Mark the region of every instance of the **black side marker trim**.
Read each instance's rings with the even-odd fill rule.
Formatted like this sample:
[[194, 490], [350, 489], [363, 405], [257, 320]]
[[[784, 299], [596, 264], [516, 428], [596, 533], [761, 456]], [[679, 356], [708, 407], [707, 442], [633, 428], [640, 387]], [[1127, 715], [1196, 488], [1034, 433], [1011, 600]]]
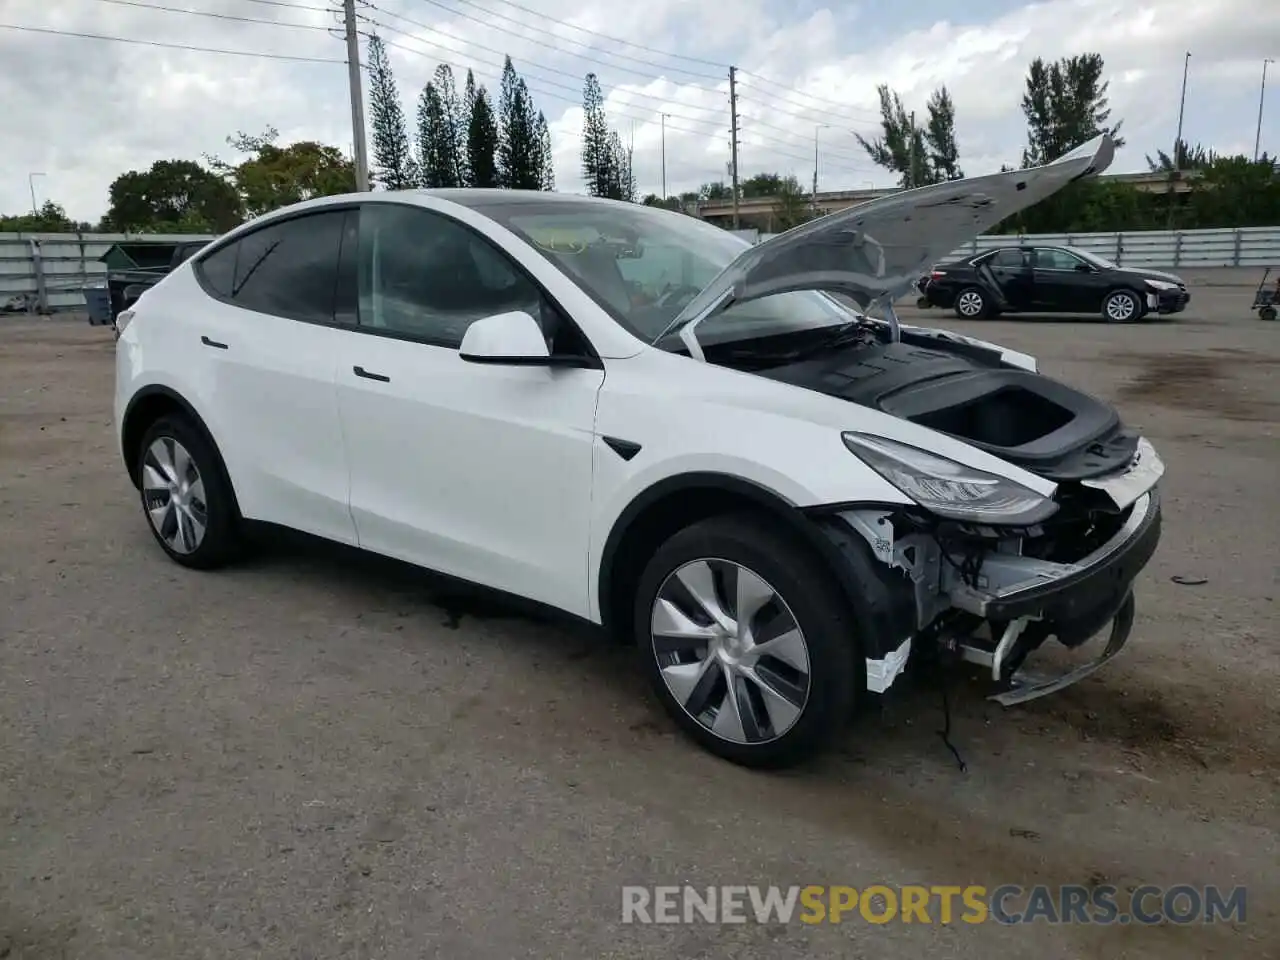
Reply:
[[633, 459], [642, 449], [640, 444], [618, 438], [607, 436], [601, 437], [605, 444], [626, 461]]

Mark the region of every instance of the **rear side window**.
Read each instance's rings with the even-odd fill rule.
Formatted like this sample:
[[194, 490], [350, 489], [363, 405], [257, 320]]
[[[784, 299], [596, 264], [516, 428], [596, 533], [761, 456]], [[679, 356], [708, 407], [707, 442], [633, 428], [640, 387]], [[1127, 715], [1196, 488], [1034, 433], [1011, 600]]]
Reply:
[[293, 218], [257, 229], [204, 259], [199, 266], [202, 278], [211, 291], [238, 306], [252, 311], [308, 321], [330, 323], [334, 320], [340, 254], [347, 211], [328, 211]]
[[234, 281], [236, 259], [239, 243], [233, 243], [217, 250], [199, 262], [196, 268], [205, 284], [220, 297], [230, 297]]
[[1025, 253], [1020, 249], [1011, 248], [998, 251], [992, 259], [991, 262], [993, 266], [1010, 267], [1020, 267], [1024, 265], [1025, 261]]

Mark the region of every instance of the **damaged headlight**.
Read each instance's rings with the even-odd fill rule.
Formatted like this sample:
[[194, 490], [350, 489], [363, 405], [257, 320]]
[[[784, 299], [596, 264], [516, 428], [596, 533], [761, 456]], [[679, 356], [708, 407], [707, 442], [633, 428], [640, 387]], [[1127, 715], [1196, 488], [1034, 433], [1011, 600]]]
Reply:
[[848, 449], [895, 487], [926, 510], [938, 516], [962, 521], [1021, 525], [1038, 523], [1057, 511], [1057, 503], [1013, 481], [892, 440], [847, 431], [841, 436]]

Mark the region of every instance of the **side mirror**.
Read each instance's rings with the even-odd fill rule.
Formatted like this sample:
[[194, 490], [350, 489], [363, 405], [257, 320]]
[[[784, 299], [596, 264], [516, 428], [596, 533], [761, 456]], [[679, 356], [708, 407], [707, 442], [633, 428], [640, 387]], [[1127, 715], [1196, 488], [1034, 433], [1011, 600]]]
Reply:
[[1081, 262], [1076, 264], [1074, 268], [1076, 272], [1088, 273], [1093, 272], [1093, 268], [1087, 264]]
[[541, 325], [526, 311], [513, 311], [482, 318], [472, 323], [465, 332], [459, 351], [461, 360], [476, 363], [521, 366], [566, 367], [583, 367], [592, 365], [585, 357], [551, 355]]

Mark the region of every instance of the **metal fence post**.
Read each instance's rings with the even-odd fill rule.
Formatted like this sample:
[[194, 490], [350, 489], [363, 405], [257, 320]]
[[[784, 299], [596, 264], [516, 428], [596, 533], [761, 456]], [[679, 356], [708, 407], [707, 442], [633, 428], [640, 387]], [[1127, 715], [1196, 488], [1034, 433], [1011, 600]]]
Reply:
[[49, 314], [48, 295], [46, 285], [40, 243], [39, 239], [31, 239], [30, 244], [36, 288], [36, 297], [37, 313], [42, 314]]
[[1180, 258], [1183, 240], [1183, 235], [1181, 231], [1178, 231], [1175, 236], [1173, 259], [1173, 267], [1176, 268], [1180, 266]]
[[1241, 264], [1242, 242], [1242, 229], [1237, 227], [1234, 232], [1234, 238], [1233, 261], [1232, 266], [1238, 268]]
[[1123, 266], [1123, 255], [1124, 251], [1123, 240], [1123, 232], [1117, 232], [1115, 236], [1115, 251], [1114, 256], [1117, 266]]

